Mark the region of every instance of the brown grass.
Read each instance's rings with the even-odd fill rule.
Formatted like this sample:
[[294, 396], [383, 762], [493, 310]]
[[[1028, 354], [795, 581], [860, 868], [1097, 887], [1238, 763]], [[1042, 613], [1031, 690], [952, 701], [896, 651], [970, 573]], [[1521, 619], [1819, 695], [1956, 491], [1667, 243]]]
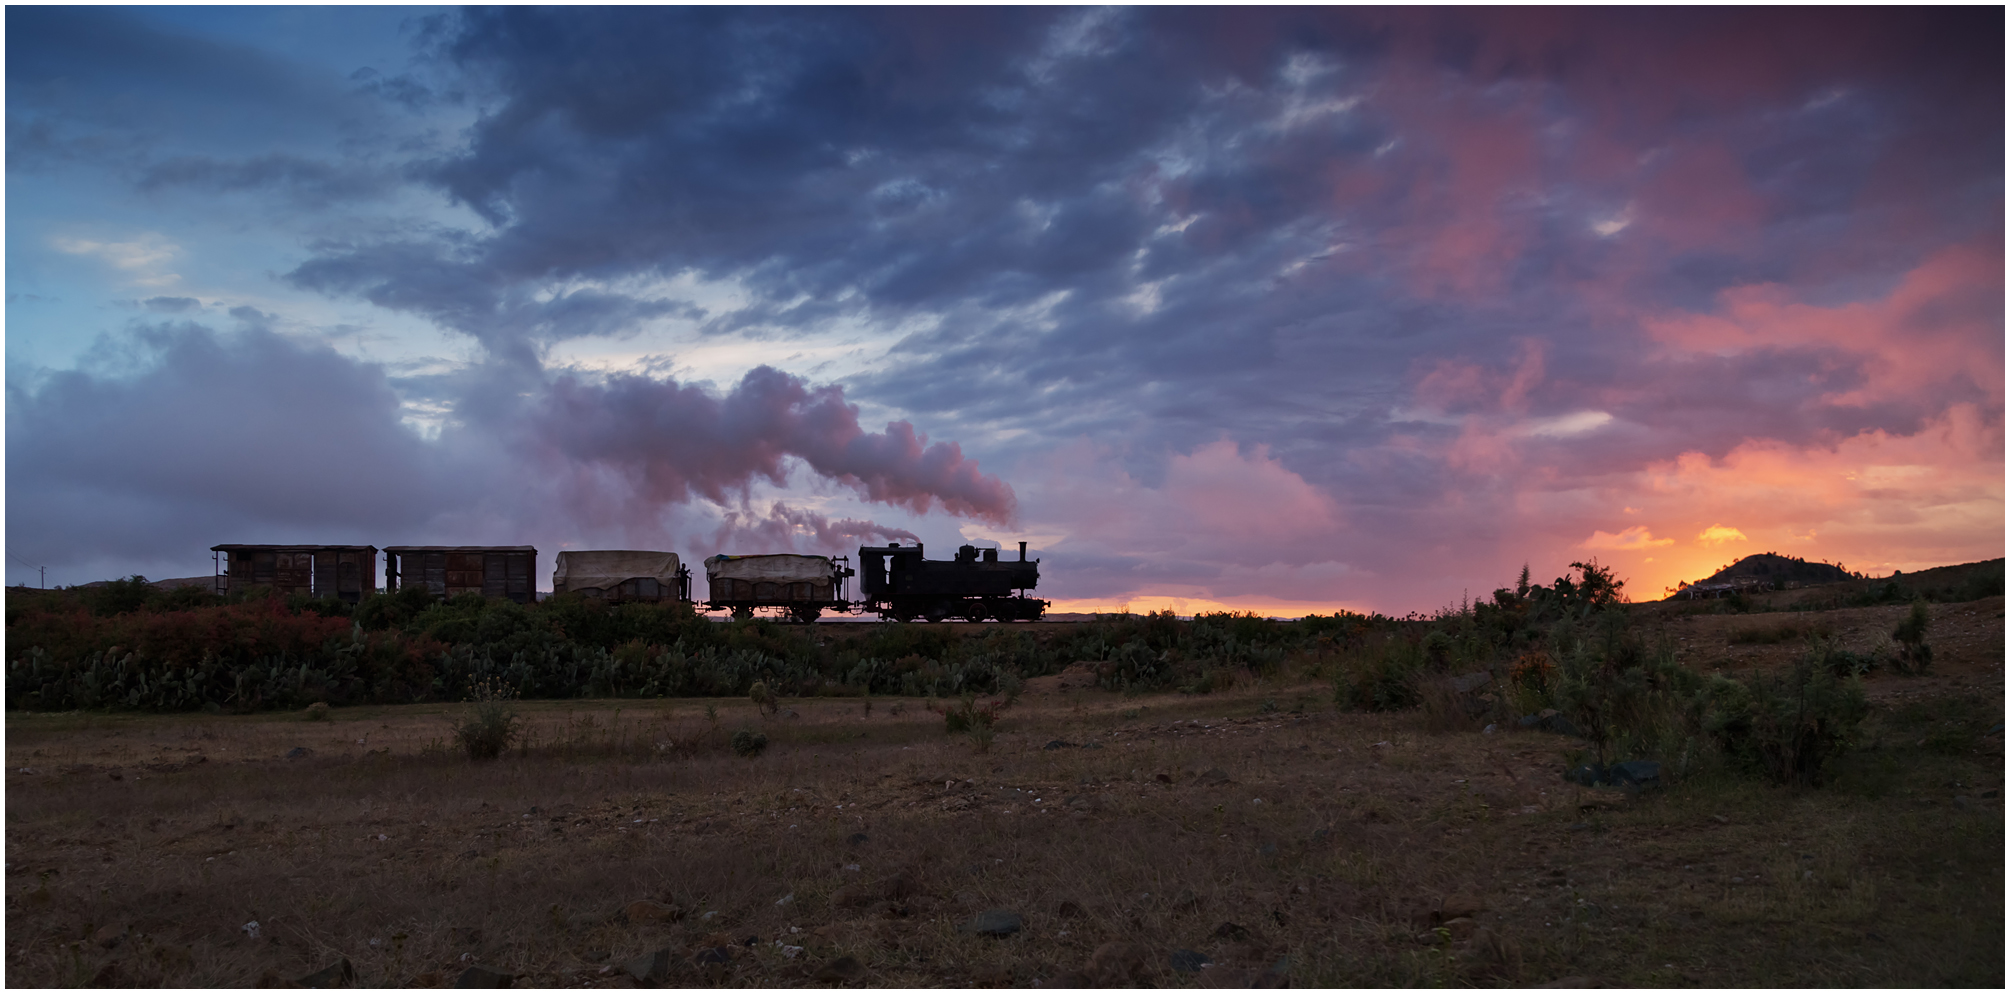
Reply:
[[[1220, 695], [1127, 698], [1046, 678], [1003, 714], [985, 753], [917, 701], [796, 699], [766, 717], [749, 701], [521, 702], [523, 742], [496, 762], [474, 762], [451, 747], [452, 706], [336, 709], [322, 722], [302, 716], [11, 715], [7, 723], [7, 970], [12, 985], [240, 986], [295, 979], [347, 957], [361, 986], [450, 986], [469, 962], [498, 967], [538, 986], [626, 986], [626, 959], [672, 948], [674, 985], [829, 986], [817, 971], [852, 956], [859, 986], [1255, 983], [1276, 967], [1295, 986], [1523, 984], [1573, 977], [1652, 986], [2001, 986], [2003, 919], [2002, 737], [1948, 738], [1937, 722], [2001, 722], [2000, 659], [1994, 688], [1906, 682], [1912, 696], [1877, 711], [1870, 732], [1880, 748], [1845, 759], [1834, 788], [1795, 793], [1719, 776], [1636, 797], [1563, 783], [1573, 742], [1536, 732], [1480, 733], [1445, 707], [1389, 716], [1334, 713], [1328, 686], [1244, 682]], [[974, 913], [997, 906], [1025, 915], [1025, 931], [1001, 941], [957, 932]], [[764, 730], [772, 744], [756, 759], [735, 758], [726, 743], [739, 728]], [[677, 907], [676, 920], [629, 920], [622, 909], [640, 899]], [[1168, 955], [1186, 948], [1215, 962], [1198, 975], [1173, 973]], [[727, 964], [697, 967], [690, 956], [710, 944], [732, 950]], [[1483, 905], [1468, 921], [1442, 922], [1448, 900]]]

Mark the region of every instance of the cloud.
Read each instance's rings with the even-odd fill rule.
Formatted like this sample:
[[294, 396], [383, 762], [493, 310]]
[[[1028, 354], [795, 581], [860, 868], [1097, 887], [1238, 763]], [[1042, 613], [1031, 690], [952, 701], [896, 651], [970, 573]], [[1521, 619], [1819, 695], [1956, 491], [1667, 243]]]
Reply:
[[1589, 549], [1612, 550], [1636, 550], [1674, 545], [1674, 539], [1654, 539], [1647, 526], [1631, 526], [1614, 535], [1598, 529], [1589, 539], [1581, 543], [1581, 547]]
[[382, 366], [342, 357], [327, 347], [277, 334], [259, 320], [223, 336], [194, 323], [141, 326], [124, 349], [107, 348], [105, 369], [49, 372], [34, 383], [8, 383], [9, 542], [25, 555], [53, 564], [116, 554], [190, 562], [195, 551], [223, 541], [480, 542], [561, 544], [584, 534], [670, 537], [666, 521], [700, 522], [685, 506], [706, 501], [716, 509], [717, 535], [823, 549], [865, 538], [914, 538], [909, 530], [774, 504], [764, 517], [739, 508], [759, 480], [785, 486], [795, 464], [868, 500], [920, 515], [936, 511], [1003, 524], [1014, 515], [1014, 492], [948, 442], [931, 442], [903, 421], [866, 433], [840, 390], [758, 367], [722, 396], [691, 386], [639, 377], [527, 379], [505, 367], [465, 371], [436, 386], [448, 403], [448, 424], [430, 440], [404, 424], [404, 404]]
[[1709, 545], [1718, 545], [1730, 542], [1743, 542], [1748, 541], [1747, 536], [1736, 528], [1714, 524], [1697, 534], [1697, 542]]

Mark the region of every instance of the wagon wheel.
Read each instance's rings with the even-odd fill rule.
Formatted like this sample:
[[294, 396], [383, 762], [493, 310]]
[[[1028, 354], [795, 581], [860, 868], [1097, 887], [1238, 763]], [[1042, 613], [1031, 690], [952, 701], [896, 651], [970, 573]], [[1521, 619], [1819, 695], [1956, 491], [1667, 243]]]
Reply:
[[741, 606], [732, 609], [731, 617], [736, 621], [744, 621], [753, 618], [753, 609], [749, 607]]
[[814, 623], [821, 614], [821, 609], [813, 605], [792, 607], [792, 616], [798, 623]]

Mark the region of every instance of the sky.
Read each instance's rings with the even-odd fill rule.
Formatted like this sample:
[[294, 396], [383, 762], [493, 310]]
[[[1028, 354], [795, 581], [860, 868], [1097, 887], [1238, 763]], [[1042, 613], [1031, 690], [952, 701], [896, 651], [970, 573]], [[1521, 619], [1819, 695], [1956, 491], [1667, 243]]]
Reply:
[[1646, 600], [1751, 553], [1775, 552], [1880, 575], [2004, 555], [2004, 15], [2002, 9], [630, 8], [14, 8], [6, 16], [6, 575], [8, 584], [208, 575], [215, 543], [536, 545], [544, 572], [561, 549], [840, 553], [890, 541], [1032, 547], [1053, 610], [1425, 613], [1596, 558]]

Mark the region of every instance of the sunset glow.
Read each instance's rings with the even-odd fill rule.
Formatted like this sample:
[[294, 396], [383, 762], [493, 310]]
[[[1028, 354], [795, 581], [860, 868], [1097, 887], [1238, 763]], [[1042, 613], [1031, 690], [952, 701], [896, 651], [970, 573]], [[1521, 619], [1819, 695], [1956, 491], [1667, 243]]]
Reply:
[[1595, 557], [1644, 600], [1759, 551], [1829, 561], [1874, 576], [2004, 554], [2004, 94], [2001, 9], [705, 8], [11, 8], [8, 12], [7, 582], [208, 575], [217, 542], [465, 544], [841, 554], [887, 540], [1032, 546], [1053, 611], [1427, 612]]

